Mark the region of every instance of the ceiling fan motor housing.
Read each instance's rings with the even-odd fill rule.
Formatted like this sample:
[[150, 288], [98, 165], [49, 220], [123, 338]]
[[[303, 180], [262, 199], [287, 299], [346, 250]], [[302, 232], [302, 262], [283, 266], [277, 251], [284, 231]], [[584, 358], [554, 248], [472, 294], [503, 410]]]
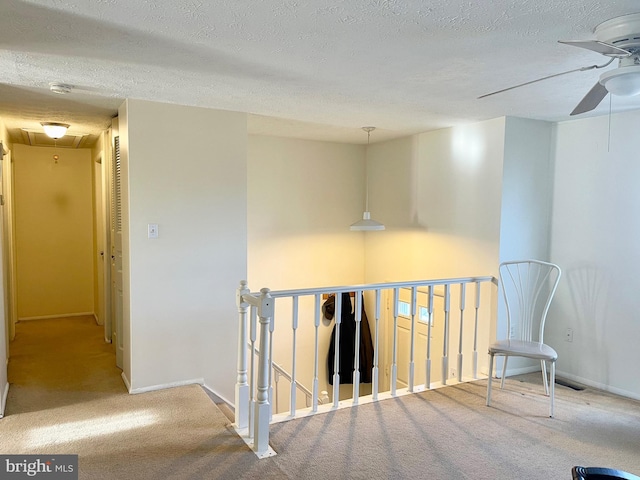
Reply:
[[632, 52], [631, 56], [619, 58], [618, 68], [601, 73], [599, 81], [610, 93], [622, 96], [631, 96], [640, 94], [640, 12], [608, 20], [598, 25], [594, 30], [598, 40]]
[[640, 48], [640, 12], [611, 19], [604, 22], [595, 27], [594, 32], [598, 40], [615, 46], [629, 50], [634, 48]]

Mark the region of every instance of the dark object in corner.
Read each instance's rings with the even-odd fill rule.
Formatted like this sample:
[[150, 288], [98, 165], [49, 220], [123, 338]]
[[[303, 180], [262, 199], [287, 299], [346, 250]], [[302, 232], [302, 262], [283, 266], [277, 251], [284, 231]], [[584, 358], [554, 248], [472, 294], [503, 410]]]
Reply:
[[[342, 293], [341, 324], [339, 342], [339, 366], [340, 384], [353, 384], [353, 373], [355, 366], [356, 321], [349, 293]], [[360, 383], [371, 383], [374, 351], [370, 329], [364, 306], [364, 296], [362, 296], [362, 310], [360, 326], [359, 351], [359, 361]], [[328, 378], [329, 384], [333, 385], [335, 346], [335, 323], [330, 342], [327, 364], [328, 368]], [[335, 316], [335, 296], [330, 296], [323, 305], [322, 309], [325, 317], [331, 319]]]
[[640, 480], [640, 477], [620, 470], [597, 467], [588, 467], [574, 466], [572, 469], [572, 476], [573, 480], [611, 480], [615, 479], [632, 480]]
[[555, 382], [556, 384], [570, 388], [577, 391], [583, 391], [584, 387], [581, 385], [574, 383], [571, 382], [567, 380], [556, 377]]

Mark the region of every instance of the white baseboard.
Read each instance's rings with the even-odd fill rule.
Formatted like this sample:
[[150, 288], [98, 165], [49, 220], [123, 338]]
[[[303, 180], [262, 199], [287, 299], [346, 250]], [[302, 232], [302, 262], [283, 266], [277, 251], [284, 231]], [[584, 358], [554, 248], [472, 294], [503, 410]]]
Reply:
[[[535, 365], [517, 368], [508, 368], [504, 376], [507, 377], [537, 372], [541, 372], [541, 367], [538, 363], [537, 365]], [[502, 374], [502, 368], [495, 368], [494, 377], [492, 378], [501, 378]], [[488, 376], [488, 368], [486, 372], [480, 372]]]
[[18, 321], [25, 321], [36, 320], [51, 319], [71, 317], [88, 316], [95, 316], [94, 312], [82, 312], [80, 313], [60, 314], [50, 315], [38, 316], [26, 317], [22, 317], [18, 318]]
[[100, 322], [100, 321], [97, 314], [94, 311], [92, 314], [97, 325], [100, 326], [104, 326], [104, 322]]
[[196, 384], [199, 385], [204, 385], [204, 379], [202, 378], [192, 379], [150, 386], [137, 388], [131, 388], [130, 384], [123, 373], [122, 374], [123, 378], [130, 394], [137, 394], [160, 390], [176, 387]]
[[[531, 373], [538, 372], [542, 371], [540, 364], [531, 366], [512, 369], [513, 368], [507, 368], [506, 377]], [[501, 371], [497, 373], [501, 374]]]
[[637, 400], [640, 400], [640, 394], [622, 389], [598, 382], [562, 371], [557, 371], [555, 375], [571, 381], [612, 393], [621, 396]]
[[122, 378], [124, 383], [126, 387], [128, 392], [131, 394], [131, 385], [124, 371], [121, 374], [121, 378]]
[[5, 385], [1, 400], [0, 401], [0, 418], [3, 418], [7, 400], [9, 389], [9, 384], [8, 381]]
[[231, 409], [235, 409], [234, 402], [231, 401], [222, 395], [221, 395], [210, 387], [204, 383], [201, 385], [207, 390], [219, 398], [228, 405]]

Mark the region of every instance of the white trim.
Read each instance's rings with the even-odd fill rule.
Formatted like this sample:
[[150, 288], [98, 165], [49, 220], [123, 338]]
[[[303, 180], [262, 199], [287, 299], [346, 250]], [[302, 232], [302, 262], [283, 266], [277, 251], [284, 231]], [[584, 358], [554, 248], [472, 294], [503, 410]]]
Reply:
[[257, 452], [253, 449], [254, 443], [253, 438], [250, 438], [248, 428], [239, 429], [234, 426], [233, 427], [236, 432], [247, 445], [255, 454], [259, 459], [262, 459], [270, 457], [276, 456], [277, 454], [270, 445], [269, 445], [267, 450], [261, 454]]
[[[131, 388], [129, 382], [125, 380], [130, 394], [136, 394], [176, 387], [196, 384], [200, 385], [204, 384], [204, 378], [196, 378], [198, 379], [193, 379], [174, 382], [164, 384], [154, 385], [146, 387], [135, 388]], [[127, 378], [122, 373], [123, 378]]]
[[210, 387], [204, 383], [201, 383], [202, 387], [204, 388], [220, 399], [224, 402], [233, 410], [235, 409], [234, 402], [233, 402], [221, 395]]
[[640, 394], [622, 389], [598, 382], [565, 372], [557, 371], [556, 373], [556, 377], [560, 377], [595, 388], [625, 397], [637, 400], [640, 400]]
[[9, 383], [7, 382], [4, 388], [4, 390], [0, 404], [0, 418], [4, 418], [4, 413], [7, 401], [8, 394], [9, 390]]
[[[506, 377], [531, 373], [537, 372], [541, 372], [541, 367], [538, 361], [538, 365], [535, 365], [526, 367], [522, 367], [513, 369], [511, 368], [507, 368]], [[500, 372], [496, 372], [496, 378], [500, 378], [501, 372], [500, 368]]]
[[49, 315], [40, 316], [24, 317], [19, 317], [17, 321], [25, 321], [36, 320], [47, 319], [64, 318], [68, 317], [91, 316], [95, 316], [94, 312], [82, 312], [80, 313], [61, 314]]
[[131, 394], [131, 385], [129, 381], [124, 372], [122, 372], [121, 375], [122, 378], [126, 388], [129, 393]]

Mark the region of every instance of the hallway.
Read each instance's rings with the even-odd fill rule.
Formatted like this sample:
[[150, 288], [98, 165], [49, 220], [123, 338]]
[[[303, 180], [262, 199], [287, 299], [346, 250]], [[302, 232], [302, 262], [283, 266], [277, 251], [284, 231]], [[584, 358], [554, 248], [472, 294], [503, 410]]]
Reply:
[[38, 411], [101, 399], [113, 395], [120, 395], [127, 392], [120, 375], [121, 371], [115, 366], [114, 346], [104, 342], [104, 328], [96, 324], [92, 316], [80, 316], [19, 322], [16, 326], [16, 338], [10, 345], [10, 358], [8, 368], [8, 375], [10, 386], [6, 411], [6, 416], [33, 411]]
[[97, 325], [91, 316], [18, 322], [16, 338], [11, 344], [9, 371], [10, 388], [5, 418], [0, 419], [0, 452], [4, 454], [79, 455], [80, 479], [223, 478], [282, 478], [274, 463], [261, 463], [231, 427], [229, 421], [198, 384], [133, 395], [128, 394], [117, 368], [112, 345], [104, 343], [102, 327]]

